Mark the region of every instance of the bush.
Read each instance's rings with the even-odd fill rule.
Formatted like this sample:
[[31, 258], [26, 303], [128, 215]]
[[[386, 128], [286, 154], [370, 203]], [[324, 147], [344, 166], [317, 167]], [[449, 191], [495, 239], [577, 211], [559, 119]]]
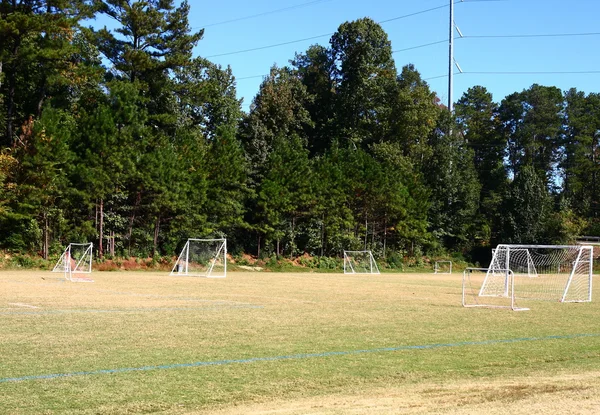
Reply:
[[388, 268], [395, 269], [404, 270], [404, 258], [401, 252], [392, 252], [387, 256], [386, 261], [386, 263]]
[[318, 268], [321, 269], [329, 269], [333, 270], [338, 268], [338, 260], [334, 258], [324, 257], [320, 257], [318, 261]]

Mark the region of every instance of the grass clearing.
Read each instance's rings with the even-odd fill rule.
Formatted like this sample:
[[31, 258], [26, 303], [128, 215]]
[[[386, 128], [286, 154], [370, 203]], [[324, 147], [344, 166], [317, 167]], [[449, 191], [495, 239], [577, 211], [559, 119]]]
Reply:
[[151, 272], [93, 273], [94, 283], [69, 283], [48, 272], [0, 271], [0, 313], [2, 332], [0, 339], [0, 414], [103, 414], [296, 413], [490, 413], [512, 404], [515, 413], [526, 405], [551, 411], [563, 398], [578, 414], [594, 408], [600, 411], [600, 335], [598, 303], [567, 304], [531, 301], [527, 312], [461, 308], [461, 275], [406, 274], [356, 275], [299, 273], [229, 273], [226, 279], [175, 277]]

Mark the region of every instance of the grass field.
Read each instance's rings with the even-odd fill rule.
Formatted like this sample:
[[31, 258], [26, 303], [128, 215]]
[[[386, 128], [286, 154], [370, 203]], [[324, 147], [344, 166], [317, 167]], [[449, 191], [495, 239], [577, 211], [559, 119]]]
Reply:
[[171, 277], [166, 273], [129, 272], [93, 273], [94, 283], [69, 283], [48, 272], [26, 271], [0, 271], [0, 414], [391, 414], [600, 413], [600, 307], [598, 302], [571, 304], [551, 302], [528, 302], [531, 312], [461, 308], [461, 274], [384, 274], [373, 276], [303, 273], [229, 273], [226, 279]]

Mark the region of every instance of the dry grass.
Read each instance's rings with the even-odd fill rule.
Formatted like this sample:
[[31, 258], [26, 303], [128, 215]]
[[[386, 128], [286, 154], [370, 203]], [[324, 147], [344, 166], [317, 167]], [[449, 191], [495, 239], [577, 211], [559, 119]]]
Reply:
[[[514, 413], [551, 413], [560, 407], [563, 413], [599, 413], [600, 332], [596, 324], [600, 309], [596, 304], [566, 304], [530, 302], [531, 311], [518, 313], [500, 310], [460, 308], [460, 275], [388, 274], [373, 276], [326, 274], [230, 273], [226, 279], [168, 277], [168, 273], [129, 272], [93, 274], [95, 283], [69, 283], [48, 272], [8, 271], [0, 273], [0, 313], [3, 334], [0, 338], [0, 379], [85, 372], [74, 376], [0, 383], [0, 413], [15, 414], [65, 413], [84, 414], [158, 413], [163, 414], [279, 414]], [[595, 336], [551, 339], [546, 336], [565, 336], [591, 333]], [[406, 346], [439, 345], [424, 349], [408, 349]], [[528, 339], [508, 344], [501, 340]], [[203, 365], [198, 362], [222, 362], [217, 365]]]
[[343, 394], [314, 397], [294, 400], [281, 400], [210, 411], [186, 412], [186, 414], [227, 415], [241, 414], [254, 415], [323, 415], [346, 414], [374, 415], [405, 414], [453, 414], [457, 415], [478, 414], [503, 415], [505, 414], [526, 415], [546, 414], [551, 413], [591, 415], [600, 413], [600, 372], [595, 371], [576, 376], [560, 373], [550, 376], [512, 378], [508, 380], [493, 379], [485, 381], [455, 381], [450, 384], [440, 383], [422, 383], [402, 386], [392, 385], [385, 388], [371, 388], [351, 394]]

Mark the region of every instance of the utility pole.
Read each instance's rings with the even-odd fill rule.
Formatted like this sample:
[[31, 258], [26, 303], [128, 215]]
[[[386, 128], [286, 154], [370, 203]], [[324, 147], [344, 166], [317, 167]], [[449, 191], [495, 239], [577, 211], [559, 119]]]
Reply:
[[449, 73], [448, 96], [448, 109], [452, 114], [453, 110], [453, 76], [454, 54], [454, 0], [450, 0], [450, 13], [449, 36]]

